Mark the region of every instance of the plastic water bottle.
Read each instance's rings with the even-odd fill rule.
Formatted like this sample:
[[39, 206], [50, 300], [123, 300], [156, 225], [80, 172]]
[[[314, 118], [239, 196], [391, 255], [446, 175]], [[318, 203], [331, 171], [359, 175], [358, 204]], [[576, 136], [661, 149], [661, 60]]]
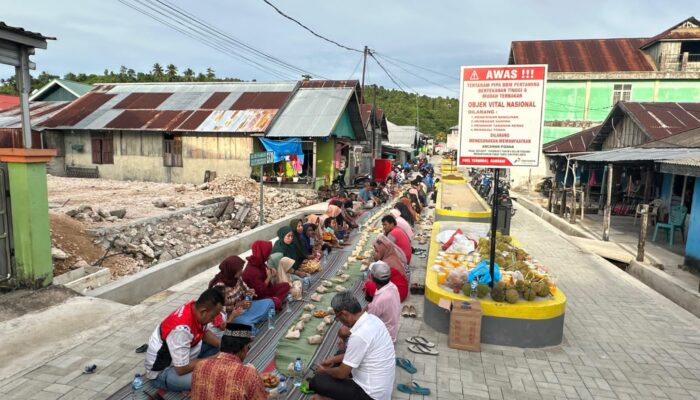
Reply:
[[324, 250], [321, 260], [321, 266], [324, 267], [327, 265], [327, 256], [328, 254], [326, 250]]
[[368, 277], [368, 270], [364, 270], [363, 272], [362, 270], [362, 282], [367, 281]]
[[476, 279], [473, 279], [471, 283], [471, 292], [470, 292], [472, 301], [477, 299], [477, 287], [478, 283]]
[[286, 300], [286, 311], [287, 313], [291, 313], [291, 302], [293, 301], [293, 297], [291, 293], [288, 293]]
[[296, 387], [300, 387], [302, 383], [303, 364], [301, 358], [297, 357], [294, 363], [294, 386]]
[[276, 314], [274, 308], [271, 308], [268, 312], [268, 330], [272, 330], [275, 328], [274, 325], [274, 319]]
[[278, 394], [282, 394], [287, 392], [287, 380], [285, 376], [281, 376], [277, 388], [277, 392]]
[[143, 397], [143, 388], [144, 384], [141, 376], [142, 375], [137, 373], [135, 375], [131, 385], [132, 390], [131, 399], [134, 400], [141, 400]]
[[306, 292], [310, 287], [310, 278], [307, 276], [305, 276], [302, 280], [303, 291]]

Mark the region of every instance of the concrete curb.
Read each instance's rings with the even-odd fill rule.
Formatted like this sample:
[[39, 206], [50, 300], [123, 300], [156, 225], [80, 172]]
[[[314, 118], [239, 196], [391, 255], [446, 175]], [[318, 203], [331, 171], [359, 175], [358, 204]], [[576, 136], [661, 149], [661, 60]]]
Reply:
[[567, 235], [572, 236], [595, 240], [599, 240], [597, 238], [575, 226], [572, 225], [560, 217], [546, 210], [538, 204], [537, 204], [522, 196], [518, 196], [515, 200], [524, 207], [545, 221], [549, 223]]
[[626, 270], [629, 274], [688, 311], [700, 319], [700, 293], [691, 291], [683, 285], [678, 279], [663, 272], [649, 265], [634, 260], [633, 259]]
[[228, 256], [241, 254], [249, 250], [253, 242], [257, 240], [269, 240], [275, 236], [278, 229], [289, 224], [292, 219], [299, 217], [302, 213], [296, 211], [286, 217], [229, 238], [174, 259], [157, 265], [86, 293], [87, 296], [96, 297], [130, 305], [136, 305], [146, 298], [164, 290], [219, 263]]

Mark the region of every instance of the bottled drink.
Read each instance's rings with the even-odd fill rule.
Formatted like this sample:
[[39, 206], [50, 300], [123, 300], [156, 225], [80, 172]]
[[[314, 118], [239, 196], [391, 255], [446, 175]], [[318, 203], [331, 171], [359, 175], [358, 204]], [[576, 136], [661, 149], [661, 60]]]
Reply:
[[293, 297], [291, 293], [288, 293], [286, 300], [286, 311], [287, 313], [291, 313], [291, 302], [293, 301]]
[[280, 394], [286, 393], [287, 391], [287, 384], [286, 380], [287, 380], [285, 376], [281, 376], [279, 382], [277, 389], [277, 393]]
[[306, 292], [310, 287], [310, 278], [307, 276], [305, 276], [302, 280], [303, 291]]
[[324, 250], [321, 260], [321, 266], [324, 267], [327, 265], [327, 251]]
[[296, 387], [300, 387], [302, 383], [303, 364], [301, 358], [297, 357], [294, 363], [294, 386]]
[[271, 308], [268, 312], [268, 330], [272, 330], [275, 328], [274, 325], [274, 319], [276, 314], [274, 308]]
[[363, 282], [367, 280], [368, 278], [368, 270], [364, 270], [366, 271], [362, 271], [362, 280]]
[[143, 397], [143, 386], [144, 384], [140, 374], [136, 373], [131, 385], [132, 389], [132, 393], [131, 398], [133, 400], [141, 400]]
[[471, 283], [471, 289], [470, 296], [472, 300], [476, 300], [477, 298], [477, 287], [478, 283], [476, 279], [474, 279]]

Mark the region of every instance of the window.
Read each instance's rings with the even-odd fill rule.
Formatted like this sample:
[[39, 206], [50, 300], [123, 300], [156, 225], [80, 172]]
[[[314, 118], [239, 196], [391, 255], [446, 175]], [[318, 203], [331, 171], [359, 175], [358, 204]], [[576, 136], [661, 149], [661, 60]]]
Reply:
[[182, 139], [181, 135], [168, 134], [164, 134], [163, 147], [163, 156], [164, 166], [169, 167], [183, 167], [182, 154]]
[[92, 164], [113, 164], [113, 137], [111, 133], [99, 133], [91, 135], [92, 159]]
[[620, 101], [629, 101], [631, 96], [632, 84], [615, 84], [613, 92], [613, 105]]

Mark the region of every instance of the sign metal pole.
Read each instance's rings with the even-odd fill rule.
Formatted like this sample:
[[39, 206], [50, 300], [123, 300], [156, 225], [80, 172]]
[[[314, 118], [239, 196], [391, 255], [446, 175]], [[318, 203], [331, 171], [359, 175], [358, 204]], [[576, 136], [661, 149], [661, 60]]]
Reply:
[[263, 175], [263, 171], [264, 165], [260, 165], [260, 204], [259, 221], [259, 225], [263, 226], [264, 222], [264, 194]]
[[494, 279], [496, 251], [496, 229], [497, 225], [498, 205], [498, 198], [499, 176], [499, 170], [500, 169], [496, 168], [494, 174], [494, 187], [492, 203], [491, 229], [490, 246], [490, 266], [489, 270], [491, 279], [490, 286], [493, 287], [494, 283]]

